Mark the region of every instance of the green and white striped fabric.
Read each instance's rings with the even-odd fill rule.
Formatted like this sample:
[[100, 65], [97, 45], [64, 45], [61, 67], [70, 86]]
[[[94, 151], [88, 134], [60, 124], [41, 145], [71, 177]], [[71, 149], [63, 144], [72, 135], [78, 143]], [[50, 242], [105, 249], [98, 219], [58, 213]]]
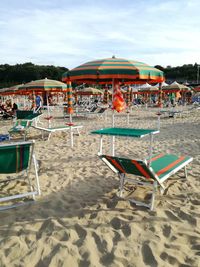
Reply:
[[120, 173], [134, 174], [135, 175], [144, 177], [147, 179], [155, 179], [156, 176], [161, 180], [167, 176], [175, 170], [178, 169], [182, 168], [190, 162], [192, 161], [192, 158], [188, 156], [180, 156], [169, 154], [160, 154], [152, 157], [150, 163], [151, 163], [150, 167], [148, 166], [147, 162], [140, 160], [135, 160], [110, 156], [104, 155], [100, 156], [100, 158], [104, 158]]

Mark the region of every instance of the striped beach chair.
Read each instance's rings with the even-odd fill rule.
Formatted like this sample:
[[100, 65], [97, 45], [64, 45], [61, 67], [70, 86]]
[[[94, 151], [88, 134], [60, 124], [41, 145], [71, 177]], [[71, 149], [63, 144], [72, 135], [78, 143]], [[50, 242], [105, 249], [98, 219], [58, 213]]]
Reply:
[[11, 137], [16, 136], [14, 135], [19, 135], [23, 137], [24, 141], [26, 140], [28, 132], [30, 131], [30, 128], [32, 124], [32, 121], [28, 120], [18, 120], [16, 121], [14, 126], [8, 130], [9, 133]]
[[31, 126], [35, 125], [36, 126], [39, 121], [39, 117], [43, 114], [37, 113], [35, 113], [32, 111], [18, 110], [16, 114], [17, 114], [17, 119], [13, 127], [10, 129], [8, 131], [11, 137], [15, 135], [19, 135], [23, 136], [24, 141], [26, 140], [28, 132], [29, 134], [31, 127]]
[[[151, 198], [149, 203], [138, 201], [134, 199], [129, 200], [137, 205], [148, 207], [151, 210], [153, 210], [156, 192], [158, 186], [162, 194], [165, 189], [164, 182], [171, 176], [183, 168], [185, 172], [185, 176], [187, 179], [187, 171], [186, 167], [194, 158], [187, 156], [180, 156], [169, 154], [161, 154], [150, 157], [151, 159], [147, 160], [137, 160], [117, 157], [105, 155], [98, 156], [105, 162], [107, 166], [119, 176], [120, 180], [120, 189], [119, 196], [122, 197], [123, 193], [124, 186], [126, 181], [134, 184], [140, 186], [148, 187], [152, 188], [151, 194]], [[127, 174], [135, 175], [135, 179], [129, 178], [128, 179]]]
[[[10, 143], [8, 144], [0, 145], [0, 206], [0, 210], [2, 210], [24, 204], [24, 202], [18, 200], [21, 200], [25, 198], [30, 197], [34, 200], [36, 195], [40, 195], [40, 188], [38, 175], [37, 168], [37, 164], [34, 152], [34, 140], [29, 142]], [[9, 186], [12, 181], [17, 180], [21, 180], [19, 179], [24, 179], [23, 186], [19, 186], [23, 192], [19, 193], [19, 189]], [[33, 162], [34, 166], [35, 178], [34, 180], [32, 176], [30, 179], [30, 170]], [[8, 186], [8, 190], [4, 190], [7, 188]]]

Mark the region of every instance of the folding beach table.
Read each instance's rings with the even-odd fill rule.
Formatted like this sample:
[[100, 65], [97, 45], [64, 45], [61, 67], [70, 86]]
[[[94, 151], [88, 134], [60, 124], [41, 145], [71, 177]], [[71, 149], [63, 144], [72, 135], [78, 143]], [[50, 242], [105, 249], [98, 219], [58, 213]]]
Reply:
[[104, 128], [97, 130], [91, 132], [91, 134], [99, 134], [100, 136], [100, 142], [98, 155], [102, 155], [103, 147], [103, 135], [105, 135], [112, 136], [111, 147], [111, 155], [114, 156], [115, 154], [115, 136], [138, 138], [142, 138], [148, 136], [150, 137], [149, 154], [149, 160], [152, 156], [152, 151], [153, 137], [154, 135], [159, 133], [159, 130], [149, 129], [128, 128], [127, 128], [119, 128], [113, 127], [115, 128]]

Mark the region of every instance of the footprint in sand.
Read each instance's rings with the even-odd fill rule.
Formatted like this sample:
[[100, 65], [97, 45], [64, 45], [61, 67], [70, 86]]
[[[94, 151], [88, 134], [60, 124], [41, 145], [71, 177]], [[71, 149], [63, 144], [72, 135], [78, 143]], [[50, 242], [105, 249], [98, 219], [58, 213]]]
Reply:
[[181, 221], [172, 211], [166, 210], [165, 212], [167, 216], [170, 220], [177, 221], [181, 222], [179, 221]]
[[195, 218], [191, 215], [186, 213], [186, 212], [181, 211], [180, 210], [178, 214], [181, 219], [188, 222], [190, 224], [196, 226], [197, 225], [197, 221], [196, 218]]
[[167, 225], [164, 225], [162, 231], [163, 231], [163, 235], [168, 238], [170, 236], [171, 232], [171, 226]]
[[115, 253], [112, 252], [108, 253], [104, 255], [102, 255], [104, 256], [100, 258], [100, 262], [104, 265], [102, 266], [108, 266], [113, 263], [114, 259], [114, 254]]
[[[163, 261], [167, 262], [173, 266], [176, 266], [178, 262], [176, 258], [170, 255], [165, 252], [164, 252], [162, 253], [161, 253], [160, 257]], [[187, 266], [188, 265], [184, 266], [187, 267]], [[178, 266], [180, 266], [179, 264]]]
[[151, 248], [150, 247], [148, 243], [143, 243], [142, 248], [142, 255], [144, 263], [148, 266], [155, 267], [159, 266], [158, 265], [158, 264], [154, 256]]
[[94, 232], [93, 231], [92, 236], [94, 239], [99, 251], [103, 254], [107, 252], [107, 242], [105, 240], [101, 240], [99, 236], [100, 235], [98, 235]]
[[79, 237], [79, 240], [76, 241], [76, 245], [79, 247], [80, 247], [82, 246], [87, 234], [87, 231], [82, 227], [78, 224], [77, 224], [73, 227], [75, 227], [75, 231], [76, 231]]
[[125, 224], [122, 228], [122, 230], [123, 234], [127, 237], [131, 235], [131, 229], [129, 225], [127, 224]]
[[118, 218], [116, 217], [112, 219], [110, 223], [111, 223], [112, 227], [116, 230], [120, 229], [121, 227], [121, 220]]

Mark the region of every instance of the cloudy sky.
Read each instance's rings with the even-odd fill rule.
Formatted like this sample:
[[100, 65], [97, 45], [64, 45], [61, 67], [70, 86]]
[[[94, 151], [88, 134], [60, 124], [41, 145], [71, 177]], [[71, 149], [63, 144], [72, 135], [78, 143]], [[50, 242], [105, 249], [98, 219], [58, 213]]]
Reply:
[[47, 64], [72, 68], [91, 60], [105, 58], [113, 56], [141, 61], [150, 65], [175, 66], [180, 66], [184, 64], [189, 64], [200, 63], [200, 0], [58, 0], [0, 0], [0, 65], [5, 63], [12, 64], [30, 62], [41, 65], [47, 65]]

